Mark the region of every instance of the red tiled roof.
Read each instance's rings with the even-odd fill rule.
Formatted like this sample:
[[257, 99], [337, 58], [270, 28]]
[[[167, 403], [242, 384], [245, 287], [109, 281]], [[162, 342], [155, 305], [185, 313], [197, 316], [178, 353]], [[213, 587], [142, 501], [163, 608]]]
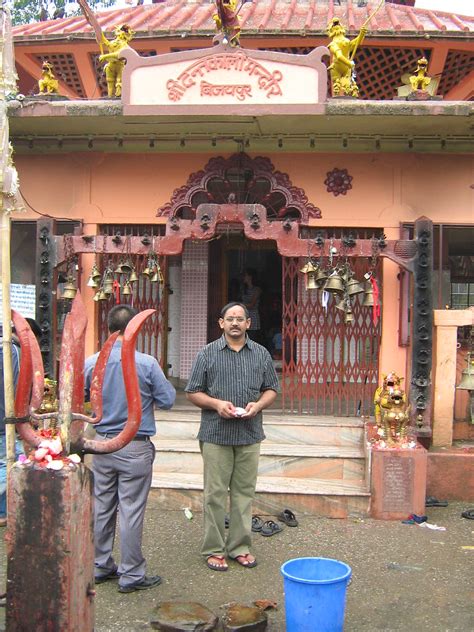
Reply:
[[[338, 16], [350, 31], [358, 30], [378, 4], [377, 0], [369, 0], [367, 6], [358, 6], [357, 0], [342, 0], [340, 4], [331, 0], [254, 0], [243, 5], [240, 14], [243, 32], [251, 34], [299, 34], [324, 33], [328, 22], [333, 16]], [[185, 32], [191, 34], [202, 35], [215, 31], [212, 16], [215, 4], [206, 0], [167, 0], [158, 4], [119, 9], [98, 13], [97, 17], [103, 31], [111, 31], [116, 24], [127, 23], [137, 32], [137, 36], [158, 34], [162, 36]], [[371, 33], [394, 33], [400, 35], [411, 33], [466, 34], [474, 32], [474, 17], [387, 3], [377, 13], [370, 23]], [[89, 34], [93, 37], [92, 29], [83, 17], [71, 17], [14, 27], [13, 36], [25, 40], [65, 37], [75, 34]]]

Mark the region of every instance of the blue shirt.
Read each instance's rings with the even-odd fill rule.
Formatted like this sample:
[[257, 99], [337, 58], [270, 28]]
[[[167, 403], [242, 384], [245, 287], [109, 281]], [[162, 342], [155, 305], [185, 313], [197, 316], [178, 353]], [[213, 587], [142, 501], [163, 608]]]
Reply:
[[[0, 436], [4, 436], [6, 432], [4, 420], [5, 416], [4, 385], [3, 358], [3, 343], [0, 337]], [[17, 384], [19, 372], [20, 356], [20, 351], [18, 346], [12, 341], [11, 349], [13, 380], [15, 390]]]
[[[165, 409], [171, 408], [175, 400], [176, 392], [173, 386], [166, 378], [156, 359], [149, 355], [135, 351], [136, 367], [141, 397], [142, 415], [141, 423], [137, 435], [143, 435], [152, 436], [156, 434], [154, 414], [154, 407]], [[123, 429], [128, 415], [128, 409], [123, 378], [121, 359], [122, 342], [118, 340], [113, 347], [106, 366], [103, 387], [103, 418], [94, 428], [100, 433], [118, 433]], [[92, 373], [99, 354], [98, 353], [86, 359], [85, 366], [85, 388], [86, 400], [89, 400]]]

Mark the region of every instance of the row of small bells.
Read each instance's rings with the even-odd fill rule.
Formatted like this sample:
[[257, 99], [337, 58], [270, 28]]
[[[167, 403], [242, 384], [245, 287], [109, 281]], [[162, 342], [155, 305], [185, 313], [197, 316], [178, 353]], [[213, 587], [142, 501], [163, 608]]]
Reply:
[[[135, 268], [130, 261], [124, 261], [119, 263], [114, 271], [109, 265], [105, 269], [103, 274], [101, 274], [96, 264], [93, 264], [90, 276], [86, 286], [93, 288], [99, 288], [93, 299], [95, 302], [108, 300], [113, 294], [118, 283], [123, 296], [128, 296], [132, 294], [132, 284], [138, 281], [138, 276]], [[148, 277], [150, 282], [164, 284], [164, 278], [156, 255], [152, 255], [148, 257], [147, 265], [144, 269], [141, 274]], [[62, 294], [62, 298], [72, 300], [78, 291], [72, 275], [69, 275]], [[122, 284], [115, 280], [115, 275], [126, 275], [125, 281]]]
[[353, 272], [348, 265], [341, 268], [336, 268], [332, 270], [325, 270], [319, 265], [309, 260], [300, 271], [305, 275], [305, 285], [307, 290], [318, 289], [328, 292], [339, 300], [334, 306], [345, 313], [344, 320], [346, 324], [352, 323], [354, 319], [351, 302], [351, 297], [364, 292], [363, 306], [369, 307], [374, 305], [373, 289], [372, 284], [368, 281], [363, 285], [353, 277]]

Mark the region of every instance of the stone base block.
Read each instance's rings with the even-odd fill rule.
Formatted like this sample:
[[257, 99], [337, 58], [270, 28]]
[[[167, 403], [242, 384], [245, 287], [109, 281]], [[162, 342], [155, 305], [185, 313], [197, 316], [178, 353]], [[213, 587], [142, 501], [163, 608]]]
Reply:
[[218, 617], [210, 610], [197, 602], [176, 601], [174, 602], [162, 602], [155, 608], [150, 622], [152, 629], [164, 632], [210, 632], [217, 629], [219, 621]]
[[419, 445], [415, 449], [392, 448], [371, 448], [372, 465], [371, 472], [371, 505], [370, 514], [374, 519], [395, 520], [404, 520], [411, 514], [423, 515], [425, 511], [425, 506], [427, 471], [427, 451]]
[[465, 501], [469, 503], [474, 502], [474, 448], [460, 448], [436, 449], [432, 448], [428, 454], [427, 479], [427, 494], [440, 499]]
[[84, 464], [72, 467], [65, 466], [60, 472], [30, 464], [12, 466], [8, 484], [9, 514], [7, 533], [7, 594], [6, 629], [10, 632], [34, 631], [39, 632], [61, 631], [74, 632], [92, 632], [94, 628], [94, 560], [93, 527], [92, 475]]

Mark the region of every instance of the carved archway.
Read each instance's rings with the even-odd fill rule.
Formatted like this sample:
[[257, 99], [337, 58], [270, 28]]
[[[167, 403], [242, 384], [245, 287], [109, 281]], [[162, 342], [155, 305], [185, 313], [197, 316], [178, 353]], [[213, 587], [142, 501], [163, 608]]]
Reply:
[[170, 201], [157, 211], [157, 216], [163, 216], [194, 220], [198, 206], [202, 204], [260, 204], [265, 207], [268, 221], [283, 221], [289, 219], [306, 224], [309, 218], [322, 218], [321, 210], [310, 203], [304, 191], [293, 185], [288, 175], [276, 170], [270, 160], [265, 157], [252, 158], [243, 152], [234, 155], [227, 159], [220, 157], [212, 158], [202, 170], [192, 174], [186, 184], [174, 191]]

